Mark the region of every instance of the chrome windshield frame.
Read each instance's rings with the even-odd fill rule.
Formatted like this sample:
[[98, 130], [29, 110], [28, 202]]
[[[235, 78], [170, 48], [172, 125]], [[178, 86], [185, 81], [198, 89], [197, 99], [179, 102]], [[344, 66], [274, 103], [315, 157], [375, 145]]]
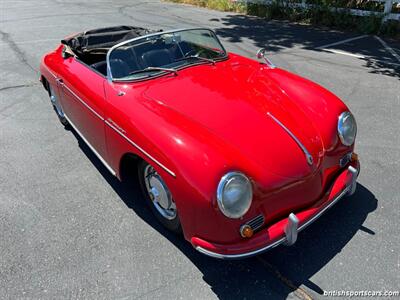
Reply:
[[[107, 74], [107, 80], [110, 82], [116, 81], [112, 76], [110, 64], [110, 55], [112, 51], [119, 47], [132, 42], [154, 36], [172, 33], [185, 31], [196, 30], [206, 30], [212, 33], [221, 48], [225, 52], [225, 56], [220, 58], [215, 61], [223, 60], [228, 57], [228, 53], [217, 36], [215, 32], [211, 29], [203, 27], [194, 27], [192, 28], [175, 29], [166, 31], [161, 31], [141, 36], [124, 41], [115, 45], [109, 49], [106, 56]], [[116, 80], [119, 81], [133, 81], [146, 80], [154, 78], [158, 76], [154, 76], [150, 77], [145, 77], [136, 79], [126, 80]], [[165, 75], [167, 73], [160, 73], [159, 76]], [[182, 66], [182, 68], [188, 67], [189, 66]], [[192, 64], [193, 65], [197, 65], [200, 63]], [[181, 68], [177, 68], [179, 71]]]

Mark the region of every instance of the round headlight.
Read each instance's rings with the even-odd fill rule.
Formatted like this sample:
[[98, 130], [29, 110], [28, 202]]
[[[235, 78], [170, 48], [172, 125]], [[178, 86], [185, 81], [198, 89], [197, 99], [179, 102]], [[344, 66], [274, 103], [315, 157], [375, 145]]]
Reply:
[[348, 112], [344, 112], [339, 116], [338, 125], [338, 134], [341, 141], [344, 145], [349, 146], [353, 144], [354, 143], [357, 131], [357, 127], [356, 122], [354, 117], [351, 113], [347, 111]]
[[252, 186], [250, 181], [244, 174], [237, 172], [230, 172], [223, 176], [220, 181], [218, 186], [217, 193], [217, 199], [219, 208], [224, 215], [230, 218], [240, 218], [247, 212], [251, 205], [252, 199]]

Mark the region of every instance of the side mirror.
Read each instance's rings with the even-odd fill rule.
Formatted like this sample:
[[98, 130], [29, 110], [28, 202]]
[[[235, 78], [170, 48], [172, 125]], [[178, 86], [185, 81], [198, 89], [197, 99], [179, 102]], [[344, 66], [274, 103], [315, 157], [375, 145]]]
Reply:
[[266, 50], [265, 48], [261, 48], [257, 51], [256, 55], [258, 59], [264, 58]]
[[266, 57], [265, 56], [266, 49], [265, 48], [261, 48], [257, 51], [256, 56], [258, 59], [262, 59], [263, 58], [268, 66], [273, 69], [274, 67], [275, 69], [275, 65]]

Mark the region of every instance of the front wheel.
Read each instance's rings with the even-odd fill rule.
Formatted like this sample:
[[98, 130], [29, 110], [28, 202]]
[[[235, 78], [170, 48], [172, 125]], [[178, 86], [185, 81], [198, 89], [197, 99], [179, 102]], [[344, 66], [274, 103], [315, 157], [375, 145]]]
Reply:
[[176, 233], [181, 233], [182, 231], [177, 209], [175, 202], [166, 184], [162, 178], [151, 165], [144, 161], [139, 163], [138, 174], [140, 185], [146, 202], [147, 202], [156, 218], [168, 229]]
[[60, 121], [64, 126], [68, 126], [69, 124], [68, 120], [66, 118], [61, 106], [57, 95], [55, 92], [53, 87], [49, 84], [48, 85], [48, 91], [51, 103]]

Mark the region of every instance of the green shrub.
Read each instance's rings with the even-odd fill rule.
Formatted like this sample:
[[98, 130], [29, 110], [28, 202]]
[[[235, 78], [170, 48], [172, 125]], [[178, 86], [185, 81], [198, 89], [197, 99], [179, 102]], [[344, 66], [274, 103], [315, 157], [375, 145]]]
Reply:
[[[244, 1], [220, 0], [168, 0], [173, 2], [193, 4], [203, 7], [225, 11], [243, 12], [251, 15], [269, 19], [284, 19], [296, 22], [305, 22], [310, 24], [326, 26], [341, 29], [355, 30], [363, 33], [372, 34], [379, 34], [400, 37], [400, 21], [390, 20], [382, 24], [382, 16], [370, 15], [372, 16], [357, 16], [351, 15], [347, 9], [356, 8], [367, 10], [383, 11], [383, 3], [366, 0], [307, 0], [307, 3], [317, 5], [307, 9], [284, 6], [282, 0], [277, 0], [268, 5], [257, 3], [247, 3]], [[289, 2], [296, 3], [300, 3], [300, 0], [286, 0]], [[333, 7], [341, 7], [342, 9], [335, 11], [331, 9]]]
[[169, 1], [177, 3], [182, 3], [196, 5], [202, 7], [224, 11], [242, 12], [246, 12], [246, 5], [240, 2], [237, 2], [229, 0], [167, 0]]
[[358, 31], [370, 34], [373, 34], [378, 33], [381, 27], [382, 21], [382, 17], [379, 17], [371, 15], [371, 16], [360, 17], [357, 27]]
[[392, 36], [397, 38], [400, 39], [400, 22], [398, 21], [392, 20], [388, 20], [381, 26], [380, 31], [379, 33], [385, 35]]

